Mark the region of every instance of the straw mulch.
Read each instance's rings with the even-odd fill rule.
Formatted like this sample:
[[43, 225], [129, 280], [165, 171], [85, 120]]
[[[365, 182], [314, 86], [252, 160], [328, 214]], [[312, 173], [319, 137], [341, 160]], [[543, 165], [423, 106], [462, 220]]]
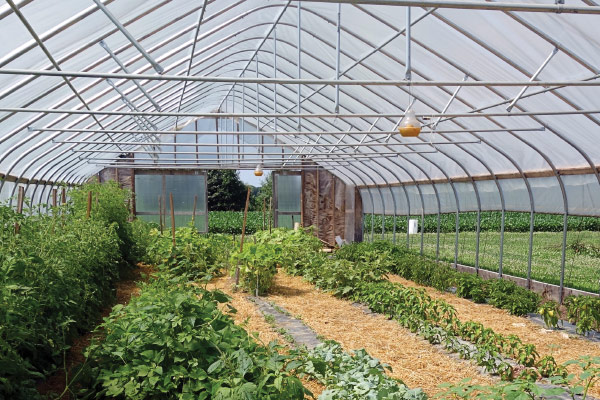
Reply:
[[[526, 318], [514, 316], [505, 311], [486, 304], [478, 304], [450, 293], [440, 292], [433, 288], [422, 286], [396, 275], [389, 275], [389, 280], [406, 286], [422, 288], [432, 297], [436, 299], [441, 299], [454, 306], [461, 321], [473, 321], [481, 323], [486, 327], [506, 336], [511, 334], [516, 335], [525, 343], [534, 344], [541, 356], [548, 355], [553, 355], [559, 364], [585, 355], [600, 356], [600, 343], [586, 340], [580, 337], [553, 330], [548, 330], [541, 326], [532, 322]], [[600, 397], [600, 386], [593, 389], [593, 396]]]
[[[229, 277], [220, 277], [214, 279], [208, 284], [207, 289], [211, 290], [218, 289], [232, 297], [231, 304], [237, 311], [232, 316], [235, 322], [243, 327], [249, 334], [256, 334], [259, 341], [265, 345], [272, 341], [277, 341], [279, 344], [286, 345], [286, 340], [282, 335], [273, 330], [270, 324], [265, 321], [264, 317], [255, 304], [247, 298], [248, 294], [240, 291], [236, 292], [232, 290], [233, 283]], [[317, 382], [302, 379], [303, 385], [314, 394], [315, 398], [326, 388], [322, 385]], [[224, 307], [222, 311], [227, 311]]]
[[365, 314], [362, 309], [354, 306], [349, 302], [320, 291], [310, 284], [297, 277], [293, 277], [280, 272], [275, 279], [275, 284], [267, 298], [283, 307], [293, 315], [300, 318], [318, 334], [328, 339], [336, 340], [348, 351], [363, 348], [371, 355], [390, 365], [393, 370], [390, 375], [403, 381], [411, 388], [420, 387], [430, 395], [440, 391], [438, 385], [445, 382], [458, 382], [467, 377], [473, 378], [471, 383], [490, 384], [496, 382], [495, 378], [480, 373], [477, 367], [472, 364], [449, 355], [403, 328], [397, 323], [377, 314], [369, 315]]

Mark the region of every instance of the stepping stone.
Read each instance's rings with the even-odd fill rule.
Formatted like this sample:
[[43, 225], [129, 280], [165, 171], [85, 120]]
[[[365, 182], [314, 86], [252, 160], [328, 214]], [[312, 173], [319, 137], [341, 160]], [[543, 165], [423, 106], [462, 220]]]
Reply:
[[294, 340], [295, 346], [305, 346], [309, 349], [312, 349], [322, 342], [317, 338], [317, 334], [308, 327], [300, 320], [293, 317], [285, 310], [278, 305], [275, 307], [260, 297], [250, 296], [248, 298], [256, 304], [264, 316], [269, 315], [273, 317], [276, 325], [286, 331]]

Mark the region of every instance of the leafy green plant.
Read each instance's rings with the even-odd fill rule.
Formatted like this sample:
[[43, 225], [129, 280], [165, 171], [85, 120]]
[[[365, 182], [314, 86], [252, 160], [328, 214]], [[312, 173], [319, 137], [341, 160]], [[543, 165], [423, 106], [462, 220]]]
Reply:
[[560, 313], [558, 304], [554, 301], [548, 301], [543, 303], [538, 312], [542, 317], [546, 326], [549, 328], [557, 328], [559, 320]]
[[257, 293], [260, 295], [266, 294], [269, 289], [272, 285], [274, 276], [277, 271], [277, 265], [281, 263], [283, 252], [281, 246], [272, 245], [258, 244], [246, 244], [242, 252], [233, 252], [231, 256], [232, 274], [239, 267], [239, 277], [241, 286], [251, 293]]
[[309, 392], [304, 389], [300, 381], [284, 370], [290, 358], [278, 353], [275, 343], [266, 347], [258, 344], [240, 327], [234, 324], [231, 318], [220, 311], [217, 305], [228, 301], [228, 297], [219, 291], [208, 291], [193, 285], [185, 284], [186, 280], [163, 272], [149, 283], [142, 286], [141, 293], [126, 306], [116, 306], [111, 314], [99, 328], [100, 335], [86, 350], [87, 362], [78, 372], [72, 384], [84, 398], [105, 397], [118, 399], [133, 398], [190, 399], [245, 399], [250, 398], [273, 399], [303, 399]]
[[576, 324], [577, 333], [585, 334], [593, 329], [600, 330], [600, 299], [584, 296], [570, 296], [565, 299], [564, 304], [567, 310], [567, 315], [570, 322]]
[[401, 400], [424, 400], [428, 397], [419, 389], [408, 389], [404, 383], [386, 375], [386, 370], [392, 370], [389, 366], [372, 357], [364, 350], [357, 350], [352, 354], [345, 353], [340, 345], [333, 341], [328, 341], [309, 351], [301, 351], [297, 356], [297, 361], [288, 364], [288, 368], [294, 368], [298, 374], [317, 380], [328, 388], [317, 398], [321, 400], [373, 400], [378, 399]]

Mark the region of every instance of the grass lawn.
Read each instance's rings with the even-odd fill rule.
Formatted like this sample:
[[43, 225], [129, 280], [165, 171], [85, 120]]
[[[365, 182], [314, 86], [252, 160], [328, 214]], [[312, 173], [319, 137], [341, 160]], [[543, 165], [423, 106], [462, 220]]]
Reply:
[[[600, 231], [569, 231], [567, 237], [567, 247], [565, 269], [565, 286], [597, 293], [600, 291]], [[560, 283], [560, 274], [562, 239], [562, 232], [534, 232], [532, 260], [532, 278], [539, 281], [556, 284]], [[523, 277], [527, 277], [527, 267], [529, 232], [506, 232], [504, 238], [503, 273]], [[499, 271], [499, 254], [500, 232], [482, 232], [480, 238], [480, 254], [479, 262], [480, 268], [493, 271]], [[475, 266], [475, 254], [476, 234], [472, 232], [460, 232], [459, 237], [459, 246], [458, 263], [466, 265]], [[455, 237], [454, 233], [440, 233], [440, 260], [454, 262], [454, 247]], [[436, 233], [424, 233], [424, 255], [435, 257]], [[420, 247], [420, 234], [410, 236], [410, 249], [417, 251]], [[402, 232], [396, 235], [397, 244], [406, 243], [406, 234]], [[375, 233], [376, 240], [381, 238], [381, 233]], [[386, 239], [391, 239], [392, 235], [386, 233]], [[365, 239], [370, 239], [370, 235], [366, 235]]]

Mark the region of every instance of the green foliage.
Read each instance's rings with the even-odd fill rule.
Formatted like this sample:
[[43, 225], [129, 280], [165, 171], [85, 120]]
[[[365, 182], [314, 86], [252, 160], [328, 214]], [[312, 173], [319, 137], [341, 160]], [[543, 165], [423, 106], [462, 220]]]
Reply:
[[318, 381], [328, 388], [317, 399], [322, 400], [375, 400], [379, 399], [394, 400], [424, 400], [428, 397], [419, 389], [409, 389], [400, 381], [386, 376], [386, 371], [392, 371], [389, 366], [372, 357], [364, 350], [357, 350], [351, 355], [343, 351], [340, 345], [333, 341], [328, 341], [309, 351], [302, 352], [297, 356], [301, 360], [290, 363], [287, 367], [294, 367], [298, 373]]
[[557, 328], [560, 314], [558, 303], [554, 301], [548, 301], [543, 304], [538, 311], [542, 317], [546, 326], [549, 328]]
[[194, 279], [203, 278], [210, 275], [218, 274], [228, 263], [229, 254], [232, 248], [231, 240], [223, 235], [200, 235], [195, 228], [190, 226], [177, 228], [175, 238], [176, 244], [173, 248], [171, 232], [161, 234], [156, 228], [150, 230], [151, 243], [147, 248], [149, 260], [161, 270], [166, 270], [175, 275]]
[[[102, 307], [113, 299], [113, 285], [118, 277], [120, 254], [116, 223], [106, 225], [103, 221], [96, 219], [85, 220], [67, 214], [60, 218], [45, 216], [22, 217], [14, 215], [11, 210], [0, 208], [0, 225], [4, 227], [0, 235], [0, 398], [23, 399], [36, 399], [35, 382], [54, 371], [74, 336], [93, 327]], [[14, 235], [13, 225], [17, 219], [21, 225], [20, 235]]]
[[541, 297], [536, 293], [521, 287], [510, 281], [502, 279], [492, 279], [487, 282], [485, 287], [489, 290], [488, 295], [489, 303], [496, 307], [504, 309], [514, 315], [521, 316], [536, 311]]
[[131, 263], [137, 262], [136, 255], [139, 256], [139, 249], [135, 249], [135, 244], [132, 226], [128, 221], [130, 214], [126, 205], [131, 196], [130, 191], [120, 188], [117, 182], [113, 181], [103, 183], [96, 183], [98, 182], [87, 183], [69, 192], [70, 200], [70, 205], [73, 215], [77, 218], [85, 218], [87, 211], [87, 205], [88, 193], [92, 191], [92, 202], [90, 218], [94, 220], [98, 220], [107, 225], [115, 223], [117, 227], [116, 230], [120, 240], [120, 248], [123, 259]]
[[474, 385], [469, 383], [470, 378], [466, 378], [457, 384], [443, 384], [439, 386], [444, 389], [434, 397], [444, 399], [468, 399], [491, 400], [531, 400], [551, 398], [562, 395], [567, 394], [567, 390], [559, 387], [547, 387], [528, 380], [516, 380], [513, 382], [504, 382], [493, 385]]
[[246, 199], [247, 191], [246, 187], [239, 177], [239, 173], [234, 170], [209, 170], [207, 174], [207, 191], [208, 203], [210, 211], [239, 211], [244, 209]]
[[261, 185], [258, 189], [256, 195], [253, 192], [252, 195], [250, 205], [250, 210], [258, 211], [262, 211], [264, 203], [265, 208], [268, 212], [269, 203], [269, 199], [273, 196], [273, 177], [271, 173], [267, 173], [269, 174], [262, 180]]
[[570, 322], [576, 324], [577, 333], [586, 334], [592, 330], [600, 331], [600, 299], [586, 296], [570, 296], [565, 299], [564, 304], [567, 309], [567, 317]]
[[205, 290], [166, 273], [161, 273], [155, 279], [142, 287], [141, 293], [126, 306], [116, 306], [100, 328], [104, 337], [93, 342], [86, 351], [87, 361], [78, 374], [75, 384], [84, 398], [144, 399], [158, 398], [166, 399], [303, 399], [306, 392], [299, 380], [284, 370], [289, 358], [279, 354], [277, 346], [272, 344], [267, 347], [256, 344], [244, 329], [234, 324], [231, 318], [220, 311], [217, 305], [229, 300], [223, 292]]
[[[209, 227], [208, 232], [211, 233], [232, 234], [241, 235], [243, 220], [243, 211], [211, 211], [209, 214]], [[262, 211], [249, 211], [247, 216], [246, 229], [246, 234], [253, 234], [262, 229]], [[267, 211], [265, 223], [268, 228], [268, 211]]]
[[282, 247], [277, 245], [267, 245], [261, 243], [257, 244], [246, 244], [242, 252], [233, 252], [231, 256], [232, 274], [239, 266], [239, 273], [240, 283], [243, 288], [253, 294], [257, 292], [260, 295], [266, 294], [269, 289], [272, 285], [274, 276], [277, 271], [277, 265], [281, 264], [283, 253]]
[[[505, 212], [505, 232], [529, 232], [530, 226], [530, 212]], [[535, 230], [541, 232], [559, 232], [563, 230], [563, 215], [535, 214]], [[584, 217], [568, 216], [568, 227], [572, 230], [585, 230], [596, 231], [600, 230], [600, 218], [592, 217]], [[501, 212], [495, 211], [491, 212], [481, 212], [481, 232], [492, 231], [499, 232], [501, 228]], [[459, 232], [473, 232], [476, 230], [477, 212], [462, 212], [459, 218]], [[455, 213], [440, 214], [440, 231], [446, 233], [455, 231]], [[437, 232], [437, 215], [425, 215], [424, 222], [424, 231], [430, 233]], [[396, 217], [396, 232], [406, 232], [407, 228], [406, 217]], [[385, 219], [385, 232], [393, 232], [394, 217], [387, 215]], [[381, 231], [383, 215], [374, 215], [373, 224], [375, 231]], [[371, 214], [366, 214], [365, 219], [365, 230], [371, 232]]]

